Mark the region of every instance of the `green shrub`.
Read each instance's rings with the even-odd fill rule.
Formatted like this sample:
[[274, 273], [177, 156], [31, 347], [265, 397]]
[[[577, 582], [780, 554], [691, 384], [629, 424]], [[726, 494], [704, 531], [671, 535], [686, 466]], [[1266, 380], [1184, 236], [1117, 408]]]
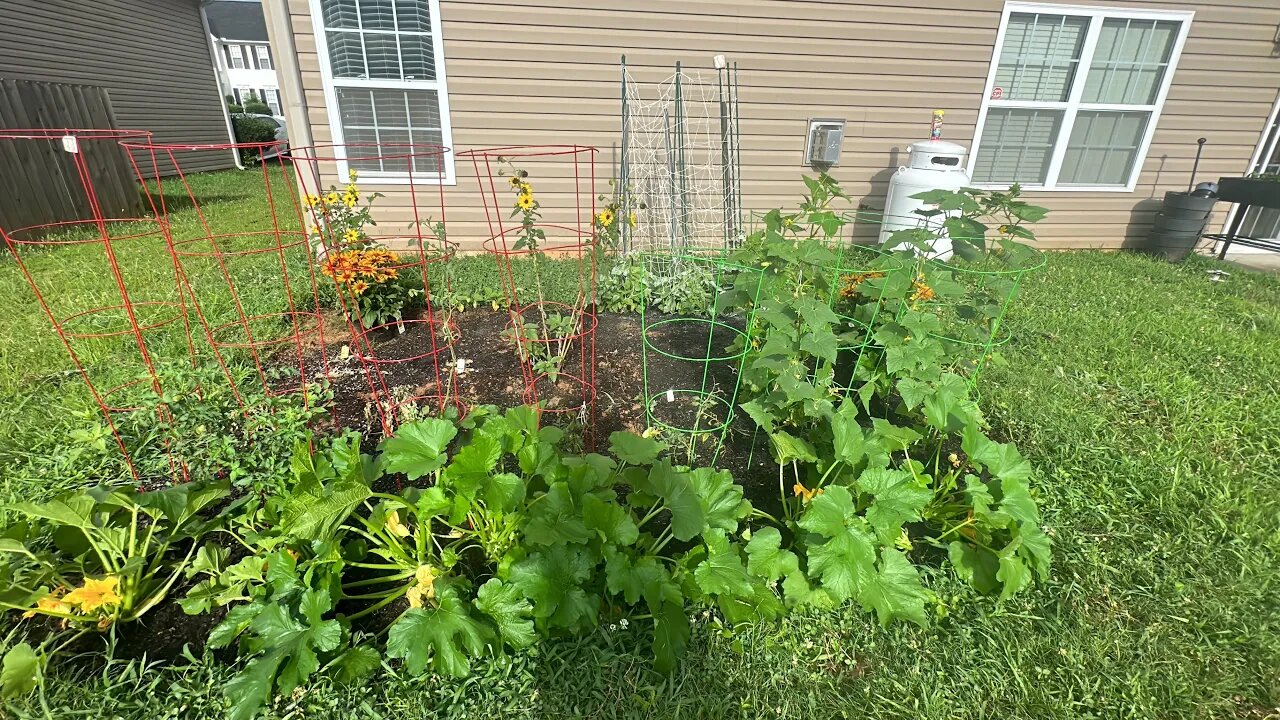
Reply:
[[254, 92], [250, 92], [243, 102], [244, 112], [252, 114], [261, 114], [268, 115], [272, 114], [268, 105], [259, 98]]
[[[277, 128], [274, 123], [263, 118], [259, 118], [244, 114], [237, 114], [232, 117], [233, 126], [236, 142], [242, 144], [267, 143], [275, 141]], [[242, 161], [246, 163], [252, 163], [258, 161], [262, 153], [258, 149], [240, 149]]]

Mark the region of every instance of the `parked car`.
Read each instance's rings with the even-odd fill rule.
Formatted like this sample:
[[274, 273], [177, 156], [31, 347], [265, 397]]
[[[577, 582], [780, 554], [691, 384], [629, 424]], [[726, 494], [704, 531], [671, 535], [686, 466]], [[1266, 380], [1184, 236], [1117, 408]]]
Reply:
[[285, 119], [281, 116], [270, 115], [266, 114], [245, 113], [245, 117], [250, 117], [273, 123], [276, 127], [275, 138], [282, 143], [273, 150], [270, 150], [263, 154], [260, 160], [267, 160], [272, 159], [280, 155], [288, 155], [289, 148], [287, 127]]

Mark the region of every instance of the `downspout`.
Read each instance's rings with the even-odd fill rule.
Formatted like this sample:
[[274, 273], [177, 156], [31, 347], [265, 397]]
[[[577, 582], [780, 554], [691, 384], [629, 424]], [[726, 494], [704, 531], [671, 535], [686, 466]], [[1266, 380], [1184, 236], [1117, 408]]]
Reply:
[[271, 46], [276, 49], [277, 59], [276, 67], [281, 99], [289, 133], [291, 146], [310, 147], [314, 145], [306, 100], [291, 21], [285, 0], [263, 0], [263, 6], [267, 14], [267, 27]]
[[[218, 90], [218, 105], [221, 109], [223, 115], [228, 137], [231, 143], [236, 143], [234, 130], [218, 70], [219, 56], [214, 45], [212, 32], [207, 21], [207, 17], [205, 11], [207, 0], [200, 4], [199, 11], [202, 27], [206, 41], [206, 48], [209, 53], [216, 86]], [[236, 167], [241, 170], [246, 170], [238, 151], [232, 148], [230, 152]]]

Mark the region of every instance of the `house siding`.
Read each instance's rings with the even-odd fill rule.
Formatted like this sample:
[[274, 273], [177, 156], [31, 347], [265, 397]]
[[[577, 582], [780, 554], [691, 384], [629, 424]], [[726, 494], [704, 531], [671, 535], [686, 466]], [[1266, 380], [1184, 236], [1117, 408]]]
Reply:
[[[950, 0], [907, 0], [902, 5], [772, 0], [650, 0], [644, 4], [558, 0], [536, 6], [514, 0], [441, 1], [454, 148], [573, 142], [601, 147], [600, 164], [607, 174], [620, 131], [619, 56], [625, 54], [634, 76], [645, 82], [666, 78], [677, 59], [692, 67], [709, 68], [713, 54], [724, 54], [739, 65], [744, 207], [757, 208], [793, 205], [800, 189], [801, 161], [808, 117], [836, 117], [848, 120], [841, 164], [832, 171], [857, 204], [882, 209], [889, 176], [905, 159], [907, 145], [927, 136], [932, 109], [946, 110], [945, 139], [971, 146], [1003, 5], [1000, 0], [977, 0], [958, 10]], [[1186, 189], [1199, 136], [1208, 138], [1197, 176], [1202, 181], [1244, 172], [1280, 87], [1274, 30], [1279, 1], [1217, 0], [1195, 2], [1099, 1], [1087, 4], [1120, 8], [1194, 10], [1196, 15], [1134, 192], [1030, 191], [1026, 198], [1053, 211], [1037, 230], [1045, 248], [1116, 247], [1145, 236], [1165, 190]], [[308, 0], [266, 0], [287, 3], [305, 98], [285, 98], [293, 123], [308, 121], [317, 144], [331, 139]], [[475, 181], [459, 160], [457, 186], [448, 191], [451, 236], [474, 249], [484, 223]], [[405, 194], [387, 186], [383, 205], [395, 205]]]
[[[4, 18], [4, 33], [0, 35], [0, 77], [25, 80], [98, 86], [107, 89], [120, 128], [153, 130], [155, 142], [207, 144], [228, 142], [228, 130], [197, 0], [98, 0], [90, 4], [69, 0], [0, 0], [0, 17]], [[235, 167], [231, 152], [225, 154], [197, 153], [181, 157], [184, 172]]]

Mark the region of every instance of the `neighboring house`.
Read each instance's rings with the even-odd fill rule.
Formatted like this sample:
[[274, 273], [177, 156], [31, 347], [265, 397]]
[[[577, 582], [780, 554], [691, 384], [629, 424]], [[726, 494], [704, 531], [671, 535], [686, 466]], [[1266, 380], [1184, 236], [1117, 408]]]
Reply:
[[219, 78], [225, 95], [231, 95], [239, 105], [252, 93], [271, 108], [271, 114], [280, 115], [279, 86], [275, 70], [275, 60], [268, 37], [261, 3], [257, 0], [214, 0], [204, 5], [210, 36], [216, 52]]
[[[1208, 137], [1197, 180], [1249, 172], [1271, 127], [1280, 79], [1276, 34], [1280, 0], [1101, 0], [1087, 5], [976, 0], [958, 4], [949, 0], [794, 2], [775, 0], [651, 0], [640, 2], [561, 0], [551, 6], [519, 0], [266, 0], [268, 26], [279, 55], [286, 114], [296, 145], [410, 136], [460, 149], [517, 144], [588, 143], [608, 152], [620, 140], [618, 56], [625, 53], [630, 66], [657, 79], [678, 60], [705, 68], [716, 53], [739, 63], [744, 207], [792, 206], [797, 199], [808, 118], [847, 119], [842, 162], [832, 171], [852, 197], [869, 207], [882, 208], [889, 176], [906, 158], [906, 146], [927, 136], [932, 110], [946, 110], [945, 138], [971, 147], [969, 169], [978, 187], [1001, 188], [1020, 181], [1029, 200], [1053, 211], [1037, 230], [1045, 247], [1116, 247], [1145, 236], [1165, 190], [1187, 189], [1198, 137]], [[452, 237], [472, 249], [483, 231], [475, 183], [461, 160], [445, 168]], [[380, 189], [387, 204], [405, 203], [404, 179], [391, 177]], [[378, 101], [401, 109], [384, 120], [369, 110]], [[461, 231], [454, 228], [455, 205], [462, 208]]]
[[[152, 130], [158, 142], [227, 143], [230, 136], [197, 0], [106, 0], [88, 5], [77, 0], [0, 0], [4, 31], [0, 36], [0, 78], [105, 87], [120, 128]], [[206, 153], [191, 156], [191, 165], [183, 170], [208, 170], [235, 166], [232, 152], [225, 155]], [[0, 107], [0, 127], [5, 126], [5, 113]]]

